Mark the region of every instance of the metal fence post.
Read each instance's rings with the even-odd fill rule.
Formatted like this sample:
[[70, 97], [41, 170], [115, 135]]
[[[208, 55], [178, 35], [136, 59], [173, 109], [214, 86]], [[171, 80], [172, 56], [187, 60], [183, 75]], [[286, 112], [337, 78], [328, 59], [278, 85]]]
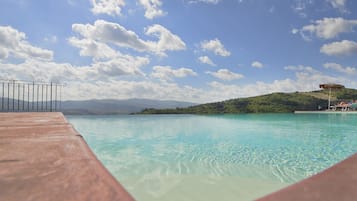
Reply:
[[50, 112], [52, 112], [52, 87], [53, 83], [51, 81], [50, 88], [51, 86], [50, 91]]
[[12, 80], [0, 80], [0, 102], [0, 112], [41, 112], [47, 111], [52, 112], [61, 110], [62, 92], [62, 84], [51, 82], [47, 83], [43, 82]]
[[5, 86], [4, 87], [5, 83], [3, 81], [2, 86], [2, 111], [4, 111], [4, 98], [5, 92], [4, 94]]
[[8, 87], [7, 91], [8, 89], [7, 93], [8, 91], [7, 102], [7, 111], [9, 111], [10, 107], [10, 82], [8, 82]]

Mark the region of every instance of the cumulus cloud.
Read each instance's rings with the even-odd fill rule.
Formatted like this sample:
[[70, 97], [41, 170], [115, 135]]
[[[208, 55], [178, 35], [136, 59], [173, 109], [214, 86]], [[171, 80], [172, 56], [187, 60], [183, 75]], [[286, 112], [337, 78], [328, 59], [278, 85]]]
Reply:
[[126, 75], [136, 75], [141, 76], [146, 75], [140, 70], [140, 66], [141, 67], [148, 64], [149, 62], [150, 61], [146, 58], [140, 57], [135, 57], [127, 55], [119, 57], [106, 61], [96, 62], [95, 62], [90, 66], [91, 70], [91, 71], [95, 73], [88, 76], [87, 75], [87, 79], [100, 78], [102, 77], [100, 76], [109, 77], [116, 77]]
[[300, 65], [296, 66], [290, 65], [289, 66], [285, 66], [284, 68], [285, 70], [296, 71], [303, 71], [313, 73], [318, 72], [316, 71], [315, 71], [313, 67], [309, 66]]
[[152, 18], [163, 16], [167, 14], [167, 13], [160, 9], [161, 5], [162, 7], [162, 1], [160, 0], [139, 0], [139, 3], [144, 7], [146, 11], [145, 12], [145, 17], [149, 19], [154, 19]]
[[19, 59], [23, 59], [34, 58], [44, 60], [52, 60], [53, 56], [53, 52], [49, 50], [33, 46], [26, 40], [26, 34], [15, 29], [9, 26], [0, 26], [0, 59], [6, 59], [10, 57], [18, 58]]
[[191, 69], [187, 68], [172, 69], [172, 67], [168, 66], [154, 66], [153, 69], [153, 71], [151, 75], [152, 77], [160, 79], [160, 80], [169, 81], [173, 80], [173, 78], [181, 78], [189, 76], [195, 76], [198, 74]]
[[327, 69], [331, 69], [336, 71], [342, 73], [349, 75], [356, 75], [357, 73], [357, 69], [353, 67], [344, 67], [340, 64], [334, 63], [325, 63], [324, 66]]
[[198, 59], [200, 63], [207, 64], [212, 66], [216, 66], [215, 62], [214, 64], [213, 61], [207, 56], [200, 56]]
[[333, 8], [339, 9], [342, 12], [347, 12], [346, 7], [347, 0], [327, 0], [327, 2], [329, 2]]
[[226, 50], [222, 43], [221, 43], [219, 39], [216, 38], [216, 39], [201, 42], [201, 48], [205, 51], [211, 51], [215, 53], [217, 55], [225, 57], [229, 56], [232, 54], [227, 50]]
[[157, 37], [159, 41], [145, 41], [140, 38], [134, 31], [128, 30], [124, 27], [119, 24], [105, 21], [103, 20], [97, 20], [93, 25], [89, 24], [72, 24], [72, 30], [80, 34], [83, 38], [103, 43], [108, 43], [113, 44], [119, 47], [130, 48], [140, 52], [151, 52], [158, 55], [162, 56], [166, 55], [165, 51], [171, 51], [184, 50], [186, 47], [185, 43], [182, 41], [180, 37], [170, 32], [169, 30], [162, 26], [157, 24], [151, 26], [147, 28], [145, 34], [150, 36]]
[[[75, 26], [76, 30], [82, 34], [83, 38], [72, 37], [68, 39], [68, 40], [71, 45], [80, 49], [79, 56], [87, 56], [93, 58], [93, 63], [89, 66], [85, 67], [81, 67], [81, 69], [88, 69], [86, 74], [89, 80], [96, 79], [104, 79], [107, 77], [115, 77], [129, 75], [136, 75], [143, 76], [144, 74], [140, 68], [145, 65], [149, 64], [150, 60], [146, 57], [134, 56], [122, 54], [121, 52], [114, 49], [104, 42], [110, 43], [108, 42], [115, 43], [115, 35], [109, 34], [112, 32], [105, 30], [106, 28], [101, 29], [97, 30], [92, 30], [87, 32], [83, 30], [81, 26], [77, 27]], [[134, 34], [128, 34], [120, 37], [124, 38], [135, 38]], [[99, 32], [92, 35], [91, 31], [97, 31]], [[96, 37], [97, 37], [101, 40], [95, 40]], [[89, 28], [93, 28], [90, 25]]]
[[330, 56], [345, 56], [350, 55], [357, 54], [357, 43], [353, 41], [345, 40], [343, 40], [339, 42], [334, 42], [327, 44], [323, 45], [320, 49], [320, 52]]
[[138, 51], [145, 51], [148, 47], [145, 41], [141, 40], [138, 35], [134, 32], [126, 29], [122, 26], [118, 24], [109, 22], [102, 20], [97, 20], [93, 25], [89, 24], [72, 24], [72, 30], [78, 33], [85, 38], [105, 43], [111, 43], [121, 47], [130, 48], [134, 49]]
[[82, 39], [79, 39], [75, 37], [72, 37], [68, 39], [68, 40], [71, 45], [80, 49], [80, 56], [86, 56], [93, 57], [95, 61], [96, 60], [104, 59], [108, 59], [116, 57], [118, 53], [113, 49], [104, 43], [98, 42], [91, 39], [86, 38]]
[[257, 61], [253, 61], [255, 62], [252, 62], [251, 66], [255, 68], [263, 68], [264, 66], [261, 62]]
[[91, 0], [91, 3], [93, 7], [91, 10], [93, 14], [105, 14], [113, 16], [117, 15], [121, 15], [121, 8], [126, 5], [124, 0]]
[[160, 55], [165, 55], [164, 51], [173, 51], [182, 50], [186, 49], [186, 44], [182, 41], [180, 37], [176, 35], [171, 33], [169, 30], [162, 26], [157, 24], [156, 24], [149, 27], [148, 27], [145, 33], [150, 36], [155, 36], [159, 38], [159, 40], [155, 42], [150, 41], [148, 42], [147, 43], [149, 47], [148, 49]]
[[340, 34], [345, 33], [349, 33], [354, 31], [354, 27], [357, 26], [357, 20], [347, 20], [340, 17], [338, 18], [324, 18], [321, 20], [317, 20], [312, 24], [304, 26], [300, 31], [303, 37], [306, 38], [310, 38], [309, 35], [315, 35], [320, 38], [325, 39], [331, 39], [336, 37]]
[[[106, 80], [110, 78], [115, 78], [128, 75], [133, 76], [145, 76], [140, 67], [147, 65], [150, 61], [148, 58], [128, 55], [124, 55], [119, 52], [112, 49], [105, 44], [87, 39], [78, 40], [75, 38], [69, 38], [71, 44], [81, 49], [79, 55], [86, 56], [90, 56], [94, 58], [92, 64], [85, 66], [74, 66], [68, 63], [57, 63], [52, 61], [53, 52], [49, 50], [45, 50], [31, 45], [26, 39], [26, 34], [10, 27], [0, 27], [0, 60], [1, 70], [0, 75], [2, 79], [36, 80], [49, 81], [63, 81], [61, 82], [80, 80], [95, 80], [97, 79]], [[17, 58], [16, 63], [11, 62], [13, 58]]]
[[244, 77], [242, 74], [238, 74], [230, 71], [227, 69], [220, 69], [216, 72], [212, 72], [208, 71], [206, 73], [211, 75], [222, 80], [229, 81], [240, 79]]
[[[283, 92], [304, 91], [308, 91], [317, 90], [319, 86], [319, 84], [323, 83], [327, 83], [332, 82], [330, 83], [339, 82], [343, 78], [339, 77], [335, 77], [326, 75], [323, 73], [317, 70], [313, 67], [311, 66], [299, 65], [293, 66], [295, 65], [291, 65], [283, 67], [286, 70], [295, 71], [295, 78], [291, 79], [279, 80], [275, 80], [274, 83], [269, 84], [270, 86], [275, 85], [276, 90], [272, 90], [276, 92], [280, 90]], [[285, 88], [281, 86], [284, 82]]]
[[189, 101], [193, 102], [207, 100], [206, 96], [204, 91], [199, 89], [193, 88], [189, 86], [179, 86], [178, 84], [171, 82], [154, 82], [149, 80], [137, 81], [113, 80], [107, 82], [100, 81], [92, 82], [72, 82], [67, 84], [64, 93], [64, 99], [98, 99], [98, 97], [105, 99], [127, 99], [135, 97], [138, 98], [154, 99], [159, 100], [170, 100]]
[[1, 63], [2, 72], [3, 72], [0, 76], [3, 79], [7, 79], [11, 78], [21, 80], [31, 80], [52, 81], [66, 81], [80, 79], [84, 78], [77, 69], [70, 64], [66, 63], [61, 64], [50, 61], [37, 60], [33, 59], [29, 59], [19, 64]]
[[52, 81], [63, 82], [82, 81], [84, 82], [96, 80], [107, 80], [110, 78], [117, 78], [120, 76], [143, 76], [144, 74], [139, 68], [149, 63], [148, 59], [128, 56], [122, 56], [106, 61], [94, 62], [90, 65], [86, 66], [75, 66], [68, 63], [58, 63], [50, 61], [44, 61], [40, 60], [28, 59], [22, 63], [14, 64], [0, 63], [2, 67], [3, 72], [0, 76], [3, 79], [7, 79], [32, 80]]

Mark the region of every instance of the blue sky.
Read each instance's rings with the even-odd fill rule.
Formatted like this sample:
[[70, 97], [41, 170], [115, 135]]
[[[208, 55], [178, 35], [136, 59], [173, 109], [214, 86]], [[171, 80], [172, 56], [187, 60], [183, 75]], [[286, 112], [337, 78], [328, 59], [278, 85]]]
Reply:
[[276, 92], [288, 92], [317, 90], [320, 83], [335, 82], [351, 88], [357, 88], [357, 9], [357, 2], [349, 0], [171, 0], [17, 0], [0, 0], [0, 79], [51, 81], [66, 83], [64, 99], [75, 99], [110, 98], [115, 99], [142, 98], [189, 101], [202, 103]]

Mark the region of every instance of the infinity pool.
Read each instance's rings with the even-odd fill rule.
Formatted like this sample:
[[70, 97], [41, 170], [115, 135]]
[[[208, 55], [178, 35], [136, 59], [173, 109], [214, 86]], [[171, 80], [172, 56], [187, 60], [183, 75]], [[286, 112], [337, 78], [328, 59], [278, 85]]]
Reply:
[[348, 114], [247, 114], [243, 115], [198, 116], [194, 115], [125, 115], [91, 116], [67, 116], [68, 119], [83, 136], [97, 156], [110, 171], [138, 201], [221, 201], [250, 200], [257, 198], [312, 175], [342, 160], [357, 151], [357, 115]]

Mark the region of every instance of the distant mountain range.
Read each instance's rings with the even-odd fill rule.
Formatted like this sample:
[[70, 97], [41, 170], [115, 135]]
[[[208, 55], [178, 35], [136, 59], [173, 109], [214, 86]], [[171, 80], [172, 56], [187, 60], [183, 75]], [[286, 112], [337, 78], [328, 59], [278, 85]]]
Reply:
[[61, 104], [61, 111], [65, 114], [123, 114], [138, 113], [146, 108], [165, 109], [170, 109], [186, 107], [197, 105], [198, 104], [188, 102], [172, 101], [167, 101], [144, 99], [137, 99], [117, 100], [109, 99], [101, 100], [93, 99], [95, 100], [73, 101], [63, 101]]

